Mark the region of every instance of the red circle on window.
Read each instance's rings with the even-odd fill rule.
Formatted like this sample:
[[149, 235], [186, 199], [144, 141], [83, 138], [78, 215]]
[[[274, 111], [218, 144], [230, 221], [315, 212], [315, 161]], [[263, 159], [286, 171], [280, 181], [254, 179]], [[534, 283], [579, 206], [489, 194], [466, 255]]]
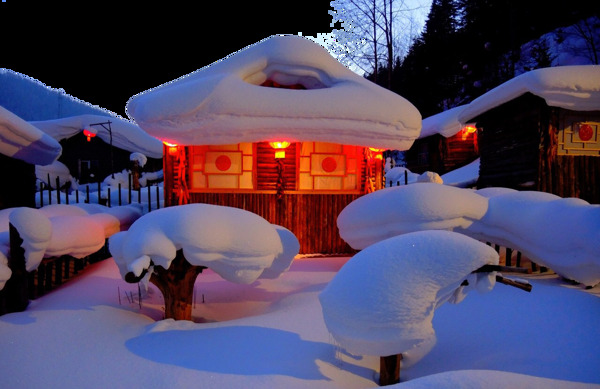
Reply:
[[583, 141], [589, 141], [592, 137], [594, 132], [592, 127], [588, 124], [583, 124], [579, 126], [579, 138]]
[[228, 156], [224, 155], [221, 155], [216, 159], [215, 164], [216, 168], [220, 171], [228, 171], [231, 166], [231, 160]]
[[325, 172], [330, 173], [336, 170], [337, 166], [337, 163], [334, 158], [331, 157], [327, 157], [322, 161], [321, 166], [322, 168]]

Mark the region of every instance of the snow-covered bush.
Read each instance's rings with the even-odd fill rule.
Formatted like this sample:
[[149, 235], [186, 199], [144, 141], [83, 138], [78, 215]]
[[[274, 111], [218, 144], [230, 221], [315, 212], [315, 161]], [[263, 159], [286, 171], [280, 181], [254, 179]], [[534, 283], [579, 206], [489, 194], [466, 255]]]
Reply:
[[[498, 264], [498, 254], [492, 247], [461, 234], [447, 231], [421, 231], [394, 237], [369, 246], [350, 259], [340, 270], [319, 296], [326, 325], [334, 338], [339, 344], [353, 354], [381, 356], [403, 354], [405, 367], [417, 361], [428, 352], [435, 343], [435, 333], [432, 323], [435, 309], [446, 302], [457, 303], [463, 300], [467, 291], [473, 289], [483, 292], [490, 290], [495, 284], [495, 273], [471, 273], [483, 266]], [[466, 279], [469, 285], [463, 285]]]
[[504, 188], [496, 189], [488, 188], [478, 191], [428, 183], [388, 188], [359, 198], [347, 206], [340, 214], [337, 221], [341, 237], [354, 248], [361, 249], [392, 236], [423, 230], [450, 230], [462, 233], [477, 239], [495, 243], [518, 250], [537, 263], [550, 268], [562, 276], [589, 286], [600, 284], [600, 206], [575, 198], [562, 198], [548, 193], [531, 191], [518, 191]]

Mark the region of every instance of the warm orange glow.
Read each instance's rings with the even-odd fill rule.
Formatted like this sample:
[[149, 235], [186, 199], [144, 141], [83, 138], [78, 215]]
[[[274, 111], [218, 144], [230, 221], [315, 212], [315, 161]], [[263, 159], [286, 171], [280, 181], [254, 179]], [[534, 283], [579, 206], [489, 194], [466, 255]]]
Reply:
[[177, 155], [178, 147], [178, 145], [173, 143], [168, 143], [170, 142], [163, 141], [163, 143], [166, 147], [167, 145], [168, 154], [171, 156], [173, 156]]
[[285, 149], [290, 146], [290, 142], [284, 141], [273, 141], [268, 143], [270, 146], [275, 149], [275, 158], [277, 159], [281, 159], [285, 158]]
[[466, 140], [466, 139], [469, 135], [477, 132], [477, 128], [475, 126], [471, 125], [465, 125], [462, 129], [462, 140]]
[[85, 129], [83, 131], [83, 135], [86, 136], [88, 142], [90, 142], [92, 137], [93, 139], [96, 135], [97, 134], [89, 130]]
[[386, 149], [380, 148], [369, 147], [369, 150], [373, 151], [371, 152], [380, 153], [382, 152]]
[[271, 141], [273, 142], [269, 142], [269, 144], [272, 148], [277, 149], [284, 149], [290, 146], [290, 142], [284, 141]]

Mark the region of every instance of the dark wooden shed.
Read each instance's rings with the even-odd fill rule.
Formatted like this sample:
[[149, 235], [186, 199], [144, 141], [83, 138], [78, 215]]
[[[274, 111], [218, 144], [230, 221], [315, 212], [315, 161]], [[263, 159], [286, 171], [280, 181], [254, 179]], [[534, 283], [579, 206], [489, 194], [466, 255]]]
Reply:
[[480, 188], [493, 186], [542, 191], [555, 194], [562, 197], [577, 197], [592, 203], [600, 203], [600, 66], [571, 66], [541, 69], [524, 74], [504, 84], [473, 101], [470, 106], [461, 113], [461, 120], [477, 122], [480, 157], [480, 171], [478, 184]]
[[411, 171], [419, 174], [429, 171], [435, 172], [441, 175], [464, 166], [478, 158], [478, 144], [476, 128], [470, 125], [464, 125], [457, 121], [457, 116], [465, 106], [459, 106], [442, 112], [424, 119], [420, 137], [414, 142], [412, 147], [405, 152], [406, 167]]

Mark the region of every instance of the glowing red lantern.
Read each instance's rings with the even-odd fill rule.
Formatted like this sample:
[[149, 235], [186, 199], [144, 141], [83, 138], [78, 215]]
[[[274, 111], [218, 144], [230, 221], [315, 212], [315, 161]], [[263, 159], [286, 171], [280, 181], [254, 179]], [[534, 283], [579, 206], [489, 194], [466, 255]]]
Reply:
[[85, 129], [83, 131], [83, 135], [86, 136], [88, 142], [90, 142], [92, 138], [96, 136], [96, 132], [91, 130]]

